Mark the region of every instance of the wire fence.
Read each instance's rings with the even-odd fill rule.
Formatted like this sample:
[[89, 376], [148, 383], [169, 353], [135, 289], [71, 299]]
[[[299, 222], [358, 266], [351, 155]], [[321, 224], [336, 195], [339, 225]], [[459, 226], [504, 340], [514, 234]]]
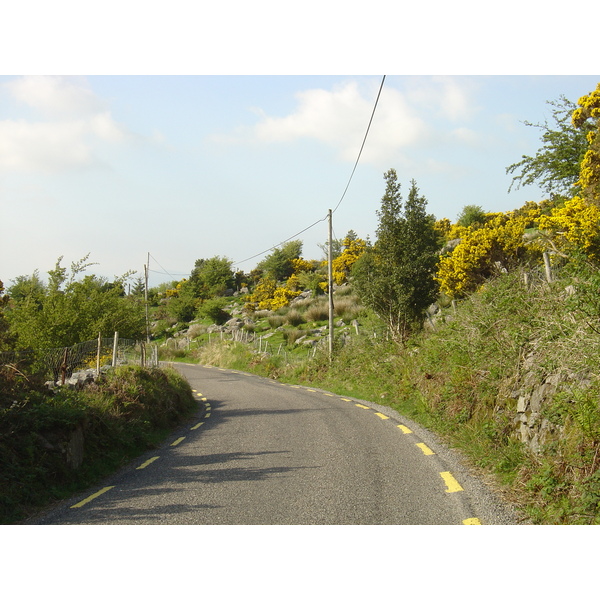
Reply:
[[82, 371], [93, 371], [98, 375], [103, 370], [125, 364], [139, 364], [143, 366], [154, 367], [158, 366], [158, 352], [156, 346], [128, 339], [121, 339], [116, 332], [113, 338], [100, 337], [95, 340], [86, 341], [68, 347], [37, 350], [25, 350], [0, 353], [0, 368], [10, 365], [24, 372], [50, 378], [52, 381], [64, 384], [66, 379], [72, 377], [74, 373]]

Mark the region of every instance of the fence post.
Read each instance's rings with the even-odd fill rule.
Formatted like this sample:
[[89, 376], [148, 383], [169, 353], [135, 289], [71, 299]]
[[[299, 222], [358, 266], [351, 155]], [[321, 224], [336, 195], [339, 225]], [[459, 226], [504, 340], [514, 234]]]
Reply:
[[115, 332], [114, 335], [113, 350], [112, 363], [112, 367], [115, 367], [117, 363], [118, 340], [118, 332]]
[[67, 368], [67, 362], [69, 350], [68, 346], [67, 348], [64, 349], [63, 360], [61, 367], [61, 384], [63, 385], [65, 384]]
[[552, 274], [551, 269], [550, 260], [548, 252], [544, 252], [543, 255], [546, 277], [548, 283], [552, 283]]
[[101, 346], [102, 340], [101, 336], [101, 332], [100, 331], [98, 338], [97, 350], [96, 371], [96, 375], [99, 376], [100, 374], [100, 366]]

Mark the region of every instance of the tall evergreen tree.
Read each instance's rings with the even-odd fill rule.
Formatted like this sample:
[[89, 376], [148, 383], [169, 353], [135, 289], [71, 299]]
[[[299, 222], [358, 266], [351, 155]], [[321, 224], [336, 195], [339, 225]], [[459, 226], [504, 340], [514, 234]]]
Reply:
[[427, 201], [419, 192], [416, 182], [412, 180], [407, 202], [403, 204], [400, 187], [395, 169], [390, 169], [384, 175], [386, 188], [378, 215], [377, 239], [374, 245], [370, 246], [354, 265], [353, 272], [355, 287], [364, 304], [372, 309], [386, 324], [394, 340], [403, 344], [411, 334], [422, 326], [426, 309], [437, 299], [438, 287], [434, 277], [438, 256], [438, 242], [434, 228], [435, 218], [426, 212]]

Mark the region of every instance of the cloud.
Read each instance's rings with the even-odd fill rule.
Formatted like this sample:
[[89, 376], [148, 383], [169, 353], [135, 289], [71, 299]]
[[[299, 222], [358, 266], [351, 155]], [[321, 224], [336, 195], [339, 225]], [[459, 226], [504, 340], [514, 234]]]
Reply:
[[81, 79], [39, 76], [19, 78], [6, 83], [4, 87], [19, 105], [25, 105], [32, 109], [35, 116], [41, 116], [41, 121], [27, 118], [0, 121], [0, 171], [36, 172], [49, 173], [88, 166], [99, 162], [94, 151], [98, 143], [120, 143], [130, 136], [112, 117], [105, 103], [92, 92]]
[[45, 76], [26, 76], [7, 82], [5, 86], [15, 100], [48, 115], [73, 117], [83, 115], [91, 115], [106, 110], [104, 103], [94, 95], [82, 78], [72, 78]]
[[[413, 164], [412, 150], [430, 147], [449, 139], [457, 143], [473, 144], [475, 135], [464, 127], [457, 127], [457, 122], [468, 120], [475, 110], [470, 99], [470, 92], [466, 83], [448, 77], [416, 78], [405, 83], [401, 90], [388, 83], [384, 86], [361, 160], [382, 167], [394, 162]], [[361, 88], [356, 81], [349, 81], [331, 90], [314, 89], [297, 92], [297, 108], [285, 117], [269, 116], [259, 109], [254, 109], [260, 120], [253, 128], [241, 129], [228, 136], [215, 136], [213, 140], [228, 143], [252, 142], [265, 144], [288, 143], [301, 139], [314, 139], [336, 149], [341, 159], [350, 162], [356, 161], [373, 108], [379, 85], [375, 82]]]

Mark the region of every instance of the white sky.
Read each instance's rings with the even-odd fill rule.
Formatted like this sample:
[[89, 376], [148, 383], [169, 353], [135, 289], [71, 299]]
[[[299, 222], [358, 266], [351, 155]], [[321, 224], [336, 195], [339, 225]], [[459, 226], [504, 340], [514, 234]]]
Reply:
[[[414, 177], [434, 216], [454, 220], [464, 205], [477, 204], [490, 211], [510, 210], [544, 195], [535, 188], [507, 192], [511, 179], [504, 169], [540, 147], [539, 132], [522, 121], [543, 122], [551, 113], [546, 101], [564, 95], [573, 101], [595, 88], [599, 75], [553, 75], [569, 63], [565, 54], [548, 50], [537, 68], [537, 42], [547, 39], [547, 32], [522, 38], [528, 11], [515, 24], [507, 11], [494, 20], [495, 29], [461, 21], [460, 3], [398, 12], [378, 2], [370, 4], [372, 15], [341, 16], [323, 3], [304, 2], [302, 13], [248, 30], [243, 20], [255, 18], [259, 7], [276, 10], [273, 2], [239, 6], [239, 20], [229, 18], [232, 5], [193, 16], [183, 11], [186, 3], [174, 2], [182, 17], [170, 21], [178, 28], [167, 31], [168, 18], [133, 11], [136, 3], [125, 3], [124, 22], [111, 20], [110, 1], [92, 31], [63, 26], [63, 37], [45, 31], [39, 18], [28, 39], [44, 38], [43, 51], [27, 52], [0, 76], [0, 277], [5, 283], [38, 269], [43, 277], [61, 255], [66, 266], [88, 254], [98, 264], [89, 270], [109, 278], [134, 269], [140, 274], [150, 252], [151, 285], [188, 275], [196, 259], [226, 255], [240, 270], [250, 271], [269, 249], [287, 239], [303, 239], [305, 259], [320, 258], [327, 235], [326, 211], [337, 206], [352, 172], [384, 72], [387, 76], [367, 141], [349, 190], [333, 216], [334, 233], [340, 240], [349, 229], [373, 240], [386, 169], [395, 168], [405, 191]], [[406, 23], [427, 17], [427, 26], [419, 31]], [[24, 39], [14, 36], [11, 49], [26, 49]], [[126, 35], [128, 18], [137, 35]], [[116, 38], [105, 34], [105, 27], [117, 33]], [[213, 27], [227, 17], [227, 27]], [[324, 219], [300, 235], [295, 234]]]

